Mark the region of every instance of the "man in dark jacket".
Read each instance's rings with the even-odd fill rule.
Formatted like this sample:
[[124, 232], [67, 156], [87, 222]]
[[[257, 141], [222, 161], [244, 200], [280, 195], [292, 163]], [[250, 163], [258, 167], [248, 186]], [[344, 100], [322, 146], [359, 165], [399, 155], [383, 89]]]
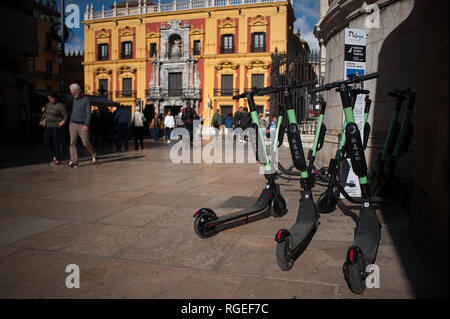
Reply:
[[196, 120], [197, 116], [196, 111], [188, 104], [186, 108], [183, 109], [182, 119], [184, 123], [186, 128], [189, 132], [190, 136], [190, 143], [192, 146], [193, 142], [193, 123], [195, 118]]
[[[243, 111], [243, 107], [240, 107], [238, 111], [234, 114], [234, 129], [242, 129], [242, 131], [245, 130], [246, 122], [246, 120], [245, 115]], [[242, 143], [243, 141], [243, 133], [239, 130], [234, 134], [237, 134], [236, 137], [237, 140]]]
[[128, 129], [130, 125], [130, 114], [127, 109], [124, 108], [126, 107], [120, 106], [118, 110], [117, 110], [114, 118], [114, 122], [117, 126], [117, 150], [121, 152], [121, 141], [123, 140], [125, 147], [125, 151], [128, 151]]

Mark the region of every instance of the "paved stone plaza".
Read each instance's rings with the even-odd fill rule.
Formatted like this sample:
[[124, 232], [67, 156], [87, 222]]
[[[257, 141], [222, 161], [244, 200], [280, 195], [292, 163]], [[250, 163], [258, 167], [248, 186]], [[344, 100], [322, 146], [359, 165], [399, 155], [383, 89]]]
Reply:
[[[273, 237], [279, 228], [290, 228], [296, 218], [300, 193], [298, 182], [279, 179], [282, 193], [287, 202], [289, 211], [285, 217], [275, 219], [264, 213], [250, 219], [250, 223], [229, 228], [209, 239], [200, 239], [193, 231], [193, 212], [202, 207], [212, 208], [219, 215], [253, 205], [266, 182], [257, 164], [174, 164], [170, 161], [168, 144], [146, 141], [146, 150], [102, 154], [98, 166], [92, 166], [86, 157], [79, 168], [52, 167], [44, 163], [0, 169], [0, 298], [288, 298], [425, 298], [441, 296], [436, 280], [431, 276], [418, 252], [407, 214], [399, 205], [377, 211], [383, 226], [377, 262], [381, 272], [381, 289], [368, 289], [361, 297], [352, 294], [345, 283], [342, 268], [346, 252], [352, 242], [355, 223], [340, 210], [321, 216], [321, 225], [305, 253], [299, 258], [291, 271], [285, 273], [279, 269], [275, 255], [276, 243]], [[65, 270], [68, 264], [78, 264], [81, 274], [81, 288], [67, 290], [65, 283], [67, 274]], [[281, 161], [288, 167], [291, 162], [288, 150], [284, 145], [280, 150]], [[314, 194], [319, 195], [323, 188], [317, 187]]]

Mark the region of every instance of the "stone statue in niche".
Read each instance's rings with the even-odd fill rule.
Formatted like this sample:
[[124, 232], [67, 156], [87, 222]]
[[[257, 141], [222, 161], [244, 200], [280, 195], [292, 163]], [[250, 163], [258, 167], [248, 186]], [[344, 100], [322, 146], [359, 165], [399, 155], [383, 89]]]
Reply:
[[174, 39], [171, 48], [171, 57], [181, 57], [181, 40], [179, 39]]

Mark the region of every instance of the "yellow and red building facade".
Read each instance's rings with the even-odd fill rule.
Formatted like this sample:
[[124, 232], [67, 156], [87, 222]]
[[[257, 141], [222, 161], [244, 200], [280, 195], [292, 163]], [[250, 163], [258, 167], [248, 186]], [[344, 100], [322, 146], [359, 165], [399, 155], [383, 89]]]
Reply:
[[[247, 107], [246, 101], [233, 101], [232, 96], [253, 86], [270, 86], [271, 52], [287, 50], [289, 36], [293, 31], [294, 16], [291, 1], [269, 0], [186, 0], [165, 4], [141, 0], [116, 3], [107, 12], [103, 7], [101, 12], [94, 12], [92, 5], [87, 8], [84, 21], [85, 31], [85, 51], [84, 58], [85, 90], [86, 94], [103, 94], [122, 104], [135, 106], [137, 98], [147, 107], [153, 106], [156, 112], [164, 112], [170, 109], [176, 112], [179, 108], [190, 104], [202, 115], [208, 125], [216, 109], [220, 109], [224, 114], [233, 113], [241, 106]], [[259, 110], [263, 112], [269, 110], [269, 97], [254, 97]]]

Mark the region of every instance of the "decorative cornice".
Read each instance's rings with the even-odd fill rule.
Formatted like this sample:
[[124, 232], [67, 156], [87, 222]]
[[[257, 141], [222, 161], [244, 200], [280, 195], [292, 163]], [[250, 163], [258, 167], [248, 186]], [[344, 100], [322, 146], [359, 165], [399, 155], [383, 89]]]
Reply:
[[203, 25], [200, 29], [192, 29], [190, 33], [191, 36], [199, 35], [203, 35], [205, 33], [203, 29]]
[[125, 29], [123, 29], [120, 33], [120, 37], [131, 36], [135, 35], [134, 34], [133, 28], [132, 30], [129, 26], [126, 26]]
[[110, 32], [106, 31], [108, 30], [103, 29], [99, 31], [96, 35], [96, 39], [109, 38], [111, 37]]
[[130, 73], [134, 74], [138, 71], [137, 70], [135, 67], [134, 69], [129, 66], [121, 66], [117, 68], [117, 69], [118, 74]]
[[259, 67], [264, 69], [268, 69], [270, 66], [271, 65], [270, 62], [266, 62], [259, 60], [255, 60], [248, 63], [244, 66], [248, 69], [251, 69]]
[[236, 24], [233, 20], [232, 18], [228, 17], [227, 17], [224, 22], [223, 22], [219, 25], [219, 29], [230, 28], [236, 28], [237, 25]]
[[217, 64], [216, 63], [215, 68], [218, 70], [226, 69], [230, 69], [235, 70], [239, 68], [239, 64], [238, 63], [234, 63], [229, 61], [224, 61]]
[[110, 68], [109, 70], [105, 68], [101, 67], [97, 68], [96, 67], [95, 71], [94, 71], [97, 76], [100, 75], [104, 74], [106, 75], [110, 75], [112, 74], [112, 70]]
[[267, 26], [268, 24], [268, 23], [265, 18], [260, 15], [259, 15], [254, 18], [251, 18], [251, 21], [249, 22], [249, 26], [253, 27], [258, 26]]
[[146, 38], [154, 39], [159, 38], [160, 38], [160, 33], [155, 32], [151, 32], [147, 34]]

